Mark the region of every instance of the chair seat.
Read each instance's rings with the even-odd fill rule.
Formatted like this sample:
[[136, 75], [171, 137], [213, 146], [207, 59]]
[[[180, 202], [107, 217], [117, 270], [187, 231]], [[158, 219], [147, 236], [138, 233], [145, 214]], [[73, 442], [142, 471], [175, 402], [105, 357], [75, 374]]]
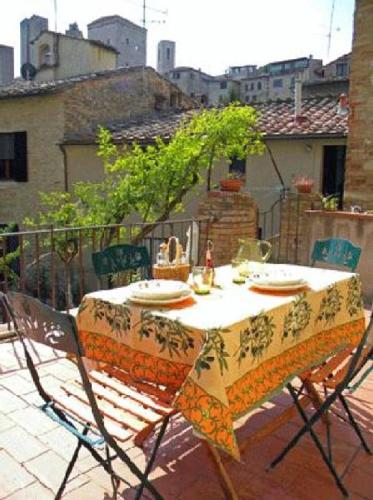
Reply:
[[[99, 410], [103, 418], [108, 432], [119, 441], [123, 442], [133, 438], [137, 446], [142, 446], [144, 441], [158, 423], [166, 417], [177, 412], [156, 392], [168, 394], [167, 391], [143, 382], [137, 383], [131, 379], [126, 373], [116, 369], [116, 377], [105, 371], [90, 371], [89, 377]], [[72, 414], [82, 422], [89, 422], [93, 428], [98, 429], [85, 389], [80, 380], [74, 379], [61, 386], [63, 393], [54, 398], [57, 405]], [[147, 392], [148, 386], [154, 394]], [[121, 376], [125, 381], [120, 380], [117, 376]]]

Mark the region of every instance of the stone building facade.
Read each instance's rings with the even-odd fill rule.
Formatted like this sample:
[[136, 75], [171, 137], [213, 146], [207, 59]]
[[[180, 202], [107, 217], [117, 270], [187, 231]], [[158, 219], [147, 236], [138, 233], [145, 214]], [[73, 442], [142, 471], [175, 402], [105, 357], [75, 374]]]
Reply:
[[369, 0], [356, 0], [354, 36], [351, 63], [349, 100], [350, 110], [349, 129], [346, 172], [346, 183], [345, 198], [346, 202], [362, 205], [373, 210], [373, 143], [372, 139], [373, 133], [373, 67], [372, 63], [373, 57], [373, 2]]
[[4, 45], [0, 45], [0, 85], [8, 85], [13, 81], [14, 77], [14, 51], [13, 47], [6, 46]]
[[49, 31], [43, 31], [32, 43], [34, 54], [34, 64], [37, 70], [36, 77], [36, 81], [56, 80], [68, 78], [74, 76], [100, 71], [115, 69], [117, 64], [117, 51], [112, 47], [105, 45], [101, 42], [86, 40]]
[[[194, 102], [151, 68], [124, 68], [55, 82], [26, 82], [9, 87], [0, 88], [0, 222], [5, 223], [15, 222], [21, 225], [25, 217], [34, 215], [39, 207], [39, 193], [49, 191], [67, 191], [72, 187], [71, 178], [75, 176], [74, 180], [94, 180], [96, 175], [90, 172], [92, 166], [84, 162], [85, 154], [83, 150], [81, 162], [71, 166], [63, 144], [66, 136], [72, 136], [79, 131], [88, 130], [94, 135], [99, 124], [125, 119], [134, 120], [157, 113], [161, 102], [163, 111], [190, 108]], [[20, 151], [17, 146], [17, 139], [22, 139]], [[102, 178], [103, 168], [101, 163], [99, 174]]]
[[146, 66], [147, 42], [147, 30], [118, 15], [113, 15], [99, 18], [88, 25], [88, 39], [100, 41], [115, 48], [119, 53], [117, 63], [119, 67]]

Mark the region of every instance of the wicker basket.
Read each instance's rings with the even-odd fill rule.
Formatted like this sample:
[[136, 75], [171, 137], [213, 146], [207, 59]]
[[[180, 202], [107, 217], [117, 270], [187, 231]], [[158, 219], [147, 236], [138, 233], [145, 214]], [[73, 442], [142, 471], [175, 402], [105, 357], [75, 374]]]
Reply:
[[163, 279], [176, 280], [186, 282], [188, 281], [190, 270], [190, 264], [179, 264], [172, 266], [163, 266], [153, 265], [153, 277], [156, 279]]

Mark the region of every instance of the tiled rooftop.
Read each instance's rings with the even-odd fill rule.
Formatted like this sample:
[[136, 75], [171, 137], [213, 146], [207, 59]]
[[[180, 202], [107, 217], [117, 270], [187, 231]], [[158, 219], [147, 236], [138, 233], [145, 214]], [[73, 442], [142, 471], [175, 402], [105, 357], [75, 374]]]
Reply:
[[[348, 114], [343, 115], [337, 114], [337, 101], [335, 97], [316, 98], [304, 99], [302, 103], [302, 120], [295, 122], [294, 117], [294, 104], [293, 100], [253, 104], [259, 115], [258, 125], [260, 130], [269, 138], [300, 137], [346, 137], [348, 130]], [[106, 125], [112, 131], [114, 140], [119, 143], [124, 142], [129, 143], [133, 142], [146, 143], [154, 141], [155, 137], [160, 136], [166, 140], [170, 138], [183, 120], [189, 120], [196, 110], [187, 111], [165, 114], [157, 114], [134, 121], [129, 121]], [[95, 143], [95, 131], [82, 131], [66, 137], [66, 143]]]
[[[0, 343], [0, 498], [10, 500], [45, 500], [53, 498], [75, 446], [74, 438], [32, 406], [41, 402], [30, 379], [19, 343]], [[305, 438], [274, 471], [265, 472], [269, 462], [284, 446], [300, 425], [300, 421], [295, 419], [258, 444], [244, 452], [241, 463], [225, 461], [241, 500], [264, 499], [334, 500], [341, 497], [309, 437]], [[193, 434], [189, 425], [180, 417], [175, 417], [167, 432], [150, 478], [166, 500], [222, 500], [224, 496], [208, 459], [205, 449]], [[373, 500], [373, 458], [364, 452], [350, 426], [332, 417], [336, 469], [344, 474], [344, 483], [350, 489], [352, 499]], [[110, 480], [104, 471], [96, 465], [84, 449], [68, 484], [64, 499], [69, 500], [108, 500], [112, 498]], [[53, 350], [39, 345], [37, 353], [38, 367], [44, 386], [51, 392], [63, 382], [76, 375], [74, 364], [63, 358], [57, 358]], [[373, 446], [373, 380], [371, 376], [358, 391], [349, 397], [352, 410], [360, 423], [369, 442]], [[288, 397], [282, 393], [278, 398], [256, 411], [239, 431], [239, 439], [258, 428], [289, 403]], [[129, 447], [128, 453], [141, 468], [152, 444], [151, 439], [144, 452], [134, 447]], [[134, 499], [134, 489], [121, 484], [119, 498]], [[133, 486], [137, 483], [123, 466], [119, 464], [119, 469]]]

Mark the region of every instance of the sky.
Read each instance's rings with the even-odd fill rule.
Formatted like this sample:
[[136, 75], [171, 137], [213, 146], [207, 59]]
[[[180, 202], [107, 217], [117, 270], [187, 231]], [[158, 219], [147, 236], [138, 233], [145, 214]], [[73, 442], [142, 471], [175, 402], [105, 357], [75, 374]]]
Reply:
[[[230, 66], [249, 64], [261, 65], [273, 61], [312, 55], [327, 62], [351, 50], [353, 24], [354, 0], [335, 0], [333, 24], [330, 32], [330, 23], [333, 0], [147, 0], [148, 51], [147, 64], [156, 67], [156, 48], [159, 40], [167, 39], [176, 41], [176, 66], [192, 66], [212, 74], [222, 74]], [[141, 24], [143, 0], [57, 0], [57, 30], [63, 33], [71, 22], [77, 22], [86, 37], [88, 23], [101, 16], [117, 14]], [[0, 0], [0, 44], [15, 46], [15, 72], [19, 75], [19, 23], [23, 18], [36, 14], [49, 18], [49, 28], [55, 30], [54, 0]], [[328, 53], [328, 35], [331, 31], [331, 45]]]

